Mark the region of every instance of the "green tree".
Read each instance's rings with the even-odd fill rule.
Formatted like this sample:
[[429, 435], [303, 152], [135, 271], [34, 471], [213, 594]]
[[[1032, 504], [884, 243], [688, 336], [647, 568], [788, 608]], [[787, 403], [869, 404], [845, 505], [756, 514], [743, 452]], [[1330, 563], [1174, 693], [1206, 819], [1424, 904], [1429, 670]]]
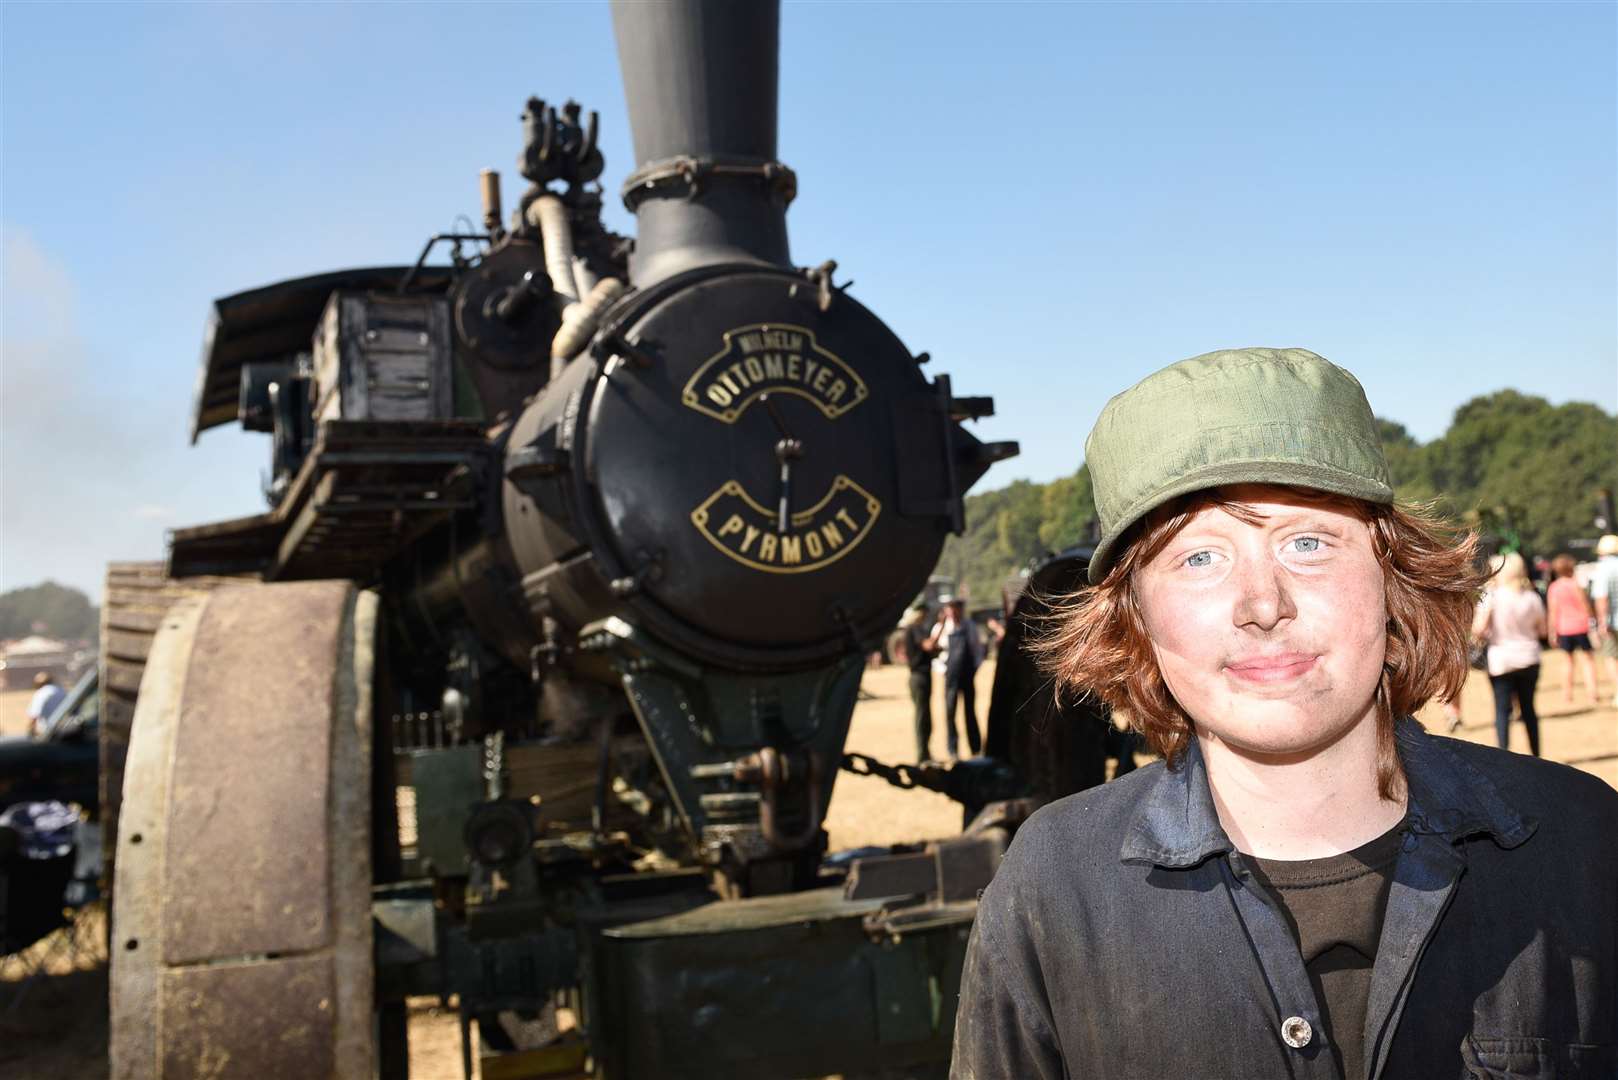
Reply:
[[[1022, 516], [1017, 511], [1019, 500], [1026, 498], [1026, 489], [1042, 487], [1021, 480], [1005, 488], [969, 495], [965, 500], [965, 531], [959, 536], [949, 536], [936, 572], [952, 577], [977, 603], [990, 603], [997, 597], [1004, 578], [1020, 565], [1019, 560], [1008, 552], [1018, 540], [1013, 519]], [[1002, 514], [1006, 517], [1003, 540]]]
[[36, 624], [42, 627], [46, 635], [61, 639], [95, 638], [98, 630], [98, 611], [82, 591], [47, 581], [38, 585], [15, 589], [0, 595], [0, 638], [18, 638], [34, 633]]
[[1401, 423], [1378, 417], [1376, 423], [1389, 468], [1390, 478], [1399, 498], [1409, 501], [1429, 501], [1438, 495], [1429, 475], [1428, 452]]
[[1055, 552], [1077, 544], [1089, 537], [1092, 524], [1096, 519], [1092, 484], [1087, 465], [1082, 465], [1076, 473], [1069, 477], [1063, 477], [1045, 486], [1043, 497], [1043, 520], [1039, 528], [1039, 538], [1045, 549]]
[[1593, 538], [1597, 489], [1618, 486], [1618, 420], [1593, 404], [1576, 402], [1554, 407], [1543, 399], [1509, 389], [1469, 400], [1458, 409], [1446, 434], [1421, 449], [1427, 460], [1430, 482], [1450, 511], [1491, 527], [1516, 532], [1528, 554], [1549, 555], [1569, 547], [1571, 541]]
[[1015, 481], [1004, 490], [1005, 502], [996, 515], [996, 538], [998, 555], [1016, 562], [1039, 556], [1043, 551], [1040, 539], [1040, 531], [1044, 515], [1044, 486], [1027, 481]]
[[970, 495], [965, 500], [966, 532], [948, 539], [936, 572], [955, 578], [977, 604], [993, 603], [1005, 581], [1038, 559], [1085, 539], [1095, 515], [1091, 485], [1087, 466], [1072, 475], [1045, 485], [1019, 480], [1001, 489]]

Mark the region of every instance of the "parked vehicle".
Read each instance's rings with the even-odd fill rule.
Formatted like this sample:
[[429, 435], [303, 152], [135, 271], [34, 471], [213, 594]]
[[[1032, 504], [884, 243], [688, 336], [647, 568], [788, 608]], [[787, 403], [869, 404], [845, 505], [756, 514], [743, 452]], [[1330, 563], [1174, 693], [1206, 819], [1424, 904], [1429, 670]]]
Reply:
[[56, 801], [79, 805], [93, 819], [99, 814], [98, 777], [99, 705], [98, 672], [93, 668], [82, 677], [46, 719], [41, 734], [0, 737], [0, 813], [17, 802]]

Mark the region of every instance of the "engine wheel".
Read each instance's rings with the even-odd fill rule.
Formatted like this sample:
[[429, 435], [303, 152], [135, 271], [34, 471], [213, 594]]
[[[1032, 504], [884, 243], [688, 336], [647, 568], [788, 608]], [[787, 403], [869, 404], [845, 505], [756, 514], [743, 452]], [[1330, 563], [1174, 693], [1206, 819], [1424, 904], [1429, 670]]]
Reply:
[[139, 687], [154, 637], [169, 609], [181, 598], [203, 595], [222, 584], [241, 584], [243, 579], [223, 577], [168, 578], [163, 562], [119, 562], [108, 565], [101, 616], [99, 670], [99, 816], [101, 820], [104, 884], [111, 883], [125, 762]]
[[289, 1076], [305, 1079], [373, 1077], [377, 1062], [371, 920], [370, 782], [376, 597], [343, 581], [230, 586], [176, 602], [161, 620], [145, 664], [127, 759], [116, 865], [112, 933], [110, 1057], [115, 1080]]

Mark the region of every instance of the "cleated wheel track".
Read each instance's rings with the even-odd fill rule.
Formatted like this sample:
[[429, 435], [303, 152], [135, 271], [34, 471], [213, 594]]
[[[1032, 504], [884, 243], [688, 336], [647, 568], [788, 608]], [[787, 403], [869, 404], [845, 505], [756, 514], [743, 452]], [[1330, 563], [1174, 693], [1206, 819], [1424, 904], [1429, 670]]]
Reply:
[[99, 692], [100, 696], [99, 795], [105, 884], [111, 884], [125, 763], [138, 694], [154, 636], [166, 612], [180, 599], [202, 595], [224, 584], [240, 584], [245, 579], [224, 577], [167, 578], [163, 562], [118, 562], [109, 564], [100, 619]]

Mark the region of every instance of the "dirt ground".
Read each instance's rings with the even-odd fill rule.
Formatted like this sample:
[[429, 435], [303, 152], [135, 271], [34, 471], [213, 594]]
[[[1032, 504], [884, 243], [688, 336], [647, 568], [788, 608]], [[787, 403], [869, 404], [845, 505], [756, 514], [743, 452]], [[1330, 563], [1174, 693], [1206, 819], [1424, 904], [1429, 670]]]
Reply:
[[[106, 1075], [106, 984], [99, 912], [91, 912], [80, 930], [76, 956], [59, 935], [45, 940], [24, 956], [0, 959], [0, 1076], [31, 1080], [88, 1080]], [[902, 791], [876, 778], [840, 774], [826, 823], [833, 849], [944, 837], [960, 829], [960, 808], [941, 796], [922, 790]], [[1588, 705], [1584, 688], [1572, 704], [1563, 703], [1568, 667], [1564, 653], [1546, 653], [1536, 700], [1544, 755], [1592, 773], [1618, 788], [1618, 710], [1610, 706], [1615, 687], [1604, 678], [1598, 706]], [[846, 748], [891, 763], [913, 760], [914, 748], [905, 670], [893, 667], [868, 671]], [[418, 999], [411, 1004], [411, 1074], [419, 1080], [454, 1080], [460, 1076], [458, 1027], [453, 1010], [440, 1010], [434, 999]], [[1461, 700], [1463, 724], [1455, 736], [1478, 742], [1494, 743], [1492, 697], [1486, 676], [1473, 672]], [[21, 733], [27, 692], [0, 694], [0, 735]], [[935, 679], [933, 754], [943, 755], [941, 680]], [[19, 1005], [14, 1003], [27, 964], [43, 959], [48, 975], [28, 985]], [[1438, 706], [1428, 706], [1418, 717], [1430, 731], [1445, 732], [1448, 723]], [[978, 674], [978, 715], [986, 717], [993, 665]], [[1525, 732], [1518, 723], [1511, 732], [1511, 749], [1527, 752]]]

